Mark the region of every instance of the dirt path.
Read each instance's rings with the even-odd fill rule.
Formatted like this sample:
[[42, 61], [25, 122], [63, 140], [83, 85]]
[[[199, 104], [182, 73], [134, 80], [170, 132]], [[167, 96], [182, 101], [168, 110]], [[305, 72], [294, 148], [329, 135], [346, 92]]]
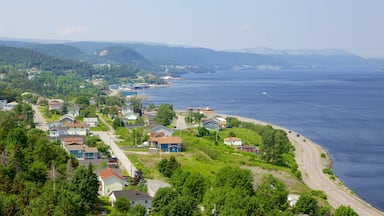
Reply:
[[[310, 188], [323, 191], [327, 194], [327, 198], [330, 205], [337, 209], [341, 205], [349, 206], [355, 210], [359, 215], [370, 216], [377, 216], [384, 215], [384, 213], [373, 207], [355, 195], [348, 189], [344, 186], [330, 179], [327, 175], [323, 173], [324, 165], [321, 157], [321, 153], [326, 153], [319, 146], [307, 138], [292, 131], [288, 134], [288, 138], [295, 147], [295, 156], [305, 184], [307, 184]], [[232, 116], [242, 121], [265, 125], [269, 124], [270, 125], [277, 129], [281, 129], [288, 132], [288, 130], [279, 126], [270, 124], [259, 120], [237, 116]], [[230, 115], [222, 115], [226, 117]]]
[[32, 107], [34, 111], [34, 121], [36, 128], [40, 129], [44, 131], [47, 131], [48, 129], [47, 122], [43, 117], [37, 105], [33, 105], [32, 103]]

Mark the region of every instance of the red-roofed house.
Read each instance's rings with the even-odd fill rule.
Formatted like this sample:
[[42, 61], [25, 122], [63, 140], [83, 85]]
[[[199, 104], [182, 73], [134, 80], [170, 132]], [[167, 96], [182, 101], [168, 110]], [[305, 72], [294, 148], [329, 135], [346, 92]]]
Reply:
[[111, 169], [106, 169], [101, 171], [100, 171], [98, 175], [99, 187], [99, 194], [102, 196], [108, 196], [114, 191], [118, 191], [123, 190], [124, 186], [126, 185], [126, 181], [123, 176], [120, 175], [116, 173]]

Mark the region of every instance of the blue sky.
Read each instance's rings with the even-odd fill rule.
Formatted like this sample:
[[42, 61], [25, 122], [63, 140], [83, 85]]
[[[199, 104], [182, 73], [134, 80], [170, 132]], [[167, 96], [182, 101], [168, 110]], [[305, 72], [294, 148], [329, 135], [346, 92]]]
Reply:
[[15, 0], [9, 1], [1, 0], [0, 27], [0, 37], [5, 38], [51, 39], [85, 41], [110, 41], [149, 42], [209, 48], [217, 50], [240, 50], [245, 48], [268, 47], [278, 49], [307, 49], [340, 48], [367, 57], [384, 57], [384, 0], [192, 0], [134, 0], [68, 0], [62, 1], [56, 0]]

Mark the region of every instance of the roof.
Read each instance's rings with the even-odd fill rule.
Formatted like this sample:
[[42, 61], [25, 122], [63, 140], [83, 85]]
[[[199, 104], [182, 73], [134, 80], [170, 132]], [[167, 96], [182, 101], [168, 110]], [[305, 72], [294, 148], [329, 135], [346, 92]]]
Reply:
[[106, 169], [104, 170], [103, 170], [99, 172], [99, 176], [103, 179], [106, 179], [110, 177], [114, 176], [122, 180], [125, 178], [119, 175], [120, 174], [115, 173], [110, 169]]
[[70, 145], [66, 144], [68, 145], [65, 145], [65, 149], [69, 150], [67, 151], [76, 150], [83, 150], [87, 147], [86, 146], [81, 144]]
[[95, 147], [86, 147], [85, 152], [87, 153], [98, 152], [97, 148]]
[[159, 130], [164, 130], [168, 131], [172, 133], [174, 131], [171, 129], [161, 125], [157, 125], [157, 126], [152, 127], [150, 131], [153, 132], [155, 132]]
[[159, 137], [164, 137], [165, 136], [164, 132], [150, 132], [150, 137], [154, 137], [152, 138]]
[[119, 191], [113, 191], [112, 193], [116, 198], [116, 199], [120, 197], [124, 197], [132, 201], [139, 200], [148, 199], [152, 199], [152, 197], [145, 193], [137, 190], [123, 190]]
[[237, 137], [228, 137], [223, 139], [225, 140], [223, 141], [241, 141], [241, 139]]
[[78, 142], [82, 144], [84, 143], [84, 137], [80, 136], [78, 137], [64, 137], [63, 140], [65, 143], [76, 143]]
[[73, 128], [77, 128], [84, 127], [84, 128], [88, 126], [87, 125], [83, 123], [72, 123], [64, 125], [67, 127]]
[[71, 114], [67, 114], [63, 115], [60, 119], [60, 121], [65, 120], [63, 119], [68, 118], [73, 121], [75, 120], [75, 117]]
[[178, 143], [182, 143], [182, 139], [179, 137], [154, 137], [149, 140], [151, 141], [155, 141], [159, 143], [157, 144], [169, 144]]

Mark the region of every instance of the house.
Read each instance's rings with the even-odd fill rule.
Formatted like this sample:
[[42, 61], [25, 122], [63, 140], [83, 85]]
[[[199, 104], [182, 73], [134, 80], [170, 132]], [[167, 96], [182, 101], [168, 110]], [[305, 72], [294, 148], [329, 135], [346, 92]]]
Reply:
[[5, 107], [2, 109], [7, 110], [11, 110], [19, 104], [16, 102], [9, 102], [11, 103], [7, 103]]
[[71, 114], [66, 114], [62, 116], [61, 117], [59, 121], [61, 123], [64, 125], [74, 123], [75, 121], [75, 117]]
[[89, 129], [87, 125], [83, 123], [79, 123], [75, 122], [76, 123], [73, 123], [65, 125], [67, 128], [67, 134], [70, 135], [78, 135], [85, 136], [89, 133]]
[[83, 121], [88, 127], [97, 127], [98, 125], [98, 118], [96, 117], [87, 117], [89, 118], [84, 118]]
[[214, 109], [208, 107], [204, 108], [199, 107], [199, 108], [192, 107], [188, 107], [187, 109], [187, 113], [192, 112], [197, 112], [202, 114], [208, 118], [213, 118], [211, 117], [215, 116], [215, 112]]
[[48, 129], [49, 135], [47, 135], [51, 138], [58, 138], [67, 135], [67, 127], [63, 127], [65, 126], [61, 123], [59, 122], [55, 122], [53, 123], [48, 125]]
[[55, 110], [60, 111], [62, 110], [64, 103], [64, 101], [60, 99], [52, 99], [48, 100], [48, 105], [49, 111]]
[[165, 136], [171, 137], [173, 133], [173, 130], [164, 126], [160, 125], [159, 125], [157, 126], [156, 126], [152, 128], [151, 128], [150, 132], [152, 133], [153, 132], [158, 132], [156, 133], [163, 132]]
[[0, 110], [1, 110], [5, 108], [7, 104], [7, 100], [0, 100]]
[[83, 158], [86, 160], [91, 159], [89, 160], [99, 159], [99, 153], [97, 148], [95, 147], [89, 147], [87, 146], [84, 150], [84, 154]]
[[96, 147], [88, 147], [85, 143], [85, 137], [83, 136], [65, 136], [67, 137], [62, 137], [62, 145], [64, 149], [66, 152], [75, 156], [75, 158], [82, 160], [87, 159], [99, 159], [99, 153]]
[[216, 131], [220, 129], [220, 122], [218, 120], [214, 119], [209, 119], [207, 120], [206, 120], [202, 122], [202, 126], [209, 130], [214, 130]]
[[258, 154], [258, 152], [259, 152], [257, 147], [255, 146], [236, 146], [236, 150], [238, 151], [242, 151], [251, 153]]
[[108, 168], [99, 172], [98, 176], [99, 186], [99, 194], [102, 196], [107, 196], [111, 194], [111, 193], [115, 191], [119, 191], [123, 190], [124, 186], [126, 186], [126, 182], [123, 176], [120, 175], [114, 172], [113, 171], [113, 170]]
[[154, 147], [159, 148], [160, 151], [165, 152], [181, 152], [182, 150], [182, 139], [179, 137], [151, 137], [149, 141], [151, 147]]
[[113, 191], [109, 197], [109, 203], [113, 206], [115, 202], [118, 198], [123, 197], [131, 201], [131, 206], [132, 208], [137, 205], [141, 205], [145, 207], [147, 210], [147, 211], [151, 208], [152, 198], [152, 197], [145, 193], [137, 190], [123, 190], [119, 191]]
[[226, 137], [228, 138], [224, 138], [224, 144], [232, 146], [242, 146], [242, 140], [240, 138], [236, 137]]

